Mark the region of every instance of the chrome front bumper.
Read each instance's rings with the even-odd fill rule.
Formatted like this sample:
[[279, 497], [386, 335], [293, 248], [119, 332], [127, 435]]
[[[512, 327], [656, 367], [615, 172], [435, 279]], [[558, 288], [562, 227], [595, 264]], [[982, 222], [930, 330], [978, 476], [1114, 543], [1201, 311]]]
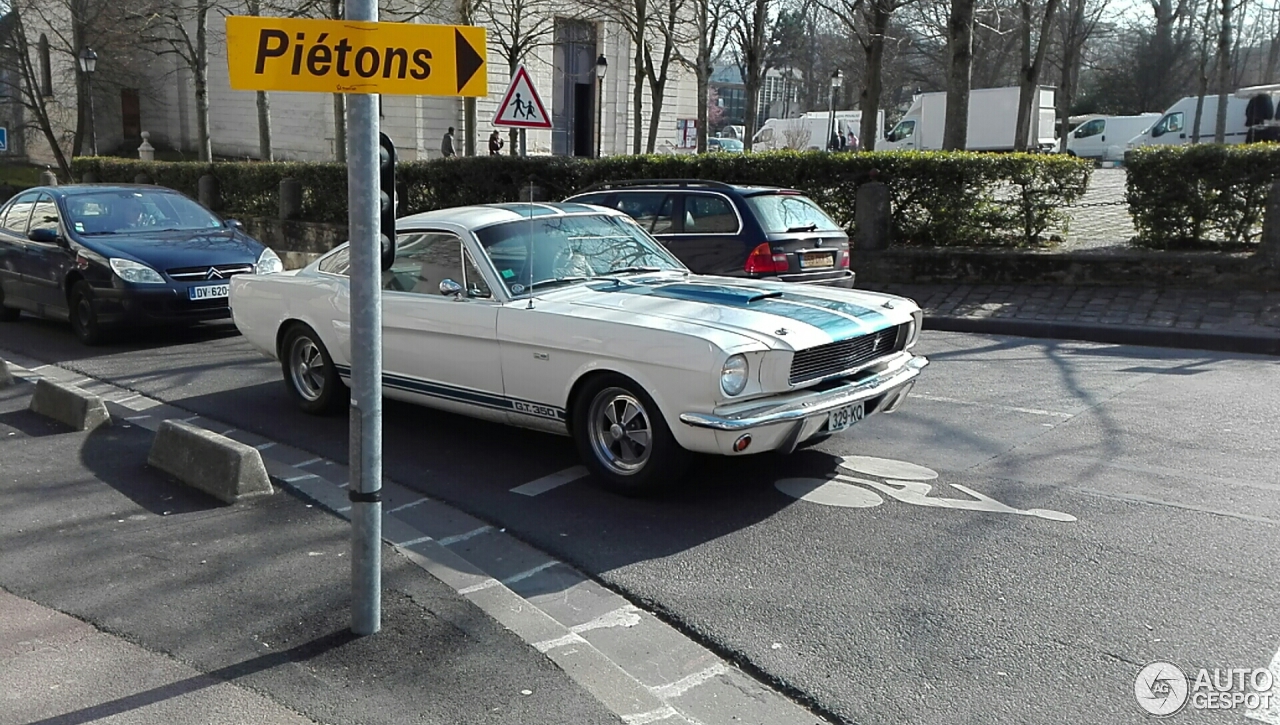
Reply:
[[885, 369], [869, 377], [821, 392], [792, 394], [748, 402], [745, 408], [722, 414], [684, 413], [679, 416], [682, 423], [695, 427], [723, 431], [738, 432], [780, 423], [797, 422], [795, 437], [799, 439], [791, 443], [791, 448], [804, 439], [799, 437], [806, 421], [825, 415], [844, 406], [884, 396], [884, 400], [874, 412], [893, 412], [905, 398], [919, 373], [928, 363], [927, 358], [903, 351], [889, 360]]

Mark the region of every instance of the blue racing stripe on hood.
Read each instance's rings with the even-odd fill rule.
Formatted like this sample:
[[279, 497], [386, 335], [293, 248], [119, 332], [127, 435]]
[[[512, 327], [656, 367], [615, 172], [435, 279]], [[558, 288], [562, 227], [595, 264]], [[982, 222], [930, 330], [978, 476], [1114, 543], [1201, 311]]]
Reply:
[[876, 310], [859, 305], [796, 294], [788, 290], [765, 289], [724, 285], [686, 283], [647, 285], [610, 282], [588, 285], [598, 292], [612, 292], [641, 295], [718, 305], [756, 311], [803, 323], [818, 329], [835, 341], [870, 333], [889, 325], [889, 319]]

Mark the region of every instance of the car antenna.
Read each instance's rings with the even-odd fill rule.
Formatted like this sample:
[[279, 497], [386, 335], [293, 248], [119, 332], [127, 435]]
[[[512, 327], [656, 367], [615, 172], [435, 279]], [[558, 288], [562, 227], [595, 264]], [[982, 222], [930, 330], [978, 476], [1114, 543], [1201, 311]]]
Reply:
[[534, 216], [533, 195], [534, 186], [532, 176], [529, 181], [529, 213], [528, 217], [529, 223], [527, 247], [527, 258], [526, 265], [528, 273], [528, 293], [529, 295], [526, 309], [534, 309], [533, 299], [534, 295], [533, 284], [533, 239], [534, 227], [533, 220]]

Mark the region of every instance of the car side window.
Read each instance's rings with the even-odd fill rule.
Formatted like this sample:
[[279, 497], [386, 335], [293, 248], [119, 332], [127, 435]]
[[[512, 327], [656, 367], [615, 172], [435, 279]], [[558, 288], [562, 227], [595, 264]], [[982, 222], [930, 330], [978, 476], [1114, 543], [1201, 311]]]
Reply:
[[39, 229], [49, 229], [57, 233], [60, 228], [60, 221], [57, 206], [50, 194], [42, 193], [34, 205], [30, 221], [30, 232]]
[[675, 231], [673, 218], [674, 196], [664, 192], [630, 192], [618, 194], [616, 208], [632, 217], [641, 227], [652, 234], [667, 234]]
[[28, 232], [28, 222], [37, 197], [37, 192], [28, 192], [16, 198], [8, 208], [0, 225], [12, 235], [25, 238]]
[[715, 195], [693, 194], [685, 198], [685, 233], [736, 233], [739, 228], [738, 219], [729, 201], [721, 196]]
[[448, 279], [463, 285], [465, 277], [463, 270], [463, 251], [461, 239], [452, 234], [440, 232], [429, 232], [398, 235], [396, 259], [390, 270], [383, 272], [383, 290], [426, 295], [442, 295], [439, 283]]
[[1100, 134], [1103, 130], [1105, 125], [1105, 119], [1094, 119], [1087, 122], [1075, 131], [1075, 138], [1084, 138]]
[[464, 268], [464, 280], [461, 280], [464, 285], [468, 297], [488, 299], [493, 296], [490, 288], [478, 266], [473, 259], [471, 253], [464, 248], [463, 252]]
[[343, 248], [323, 259], [318, 267], [321, 272], [342, 276], [348, 276], [350, 263], [349, 256], [349, 247], [343, 247]]

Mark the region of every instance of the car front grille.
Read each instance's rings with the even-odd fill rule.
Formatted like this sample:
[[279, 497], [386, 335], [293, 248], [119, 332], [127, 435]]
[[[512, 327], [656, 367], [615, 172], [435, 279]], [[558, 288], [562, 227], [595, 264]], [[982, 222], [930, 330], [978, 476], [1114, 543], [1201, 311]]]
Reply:
[[898, 345], [901, 326], [895, 326], [869, 334], [798, 351], [794, 355], [788, 383], [793, 386], [849, 371], [875, 359], [895, 351]]
[[170, 278], [183, 281], [212, 280], [225, 279], [237, 274], [252, 273], [254, 269], [253, 265], [247, 264], [225, 264], [223, 265], [209, 265], [167, 269], [166, 272]]

